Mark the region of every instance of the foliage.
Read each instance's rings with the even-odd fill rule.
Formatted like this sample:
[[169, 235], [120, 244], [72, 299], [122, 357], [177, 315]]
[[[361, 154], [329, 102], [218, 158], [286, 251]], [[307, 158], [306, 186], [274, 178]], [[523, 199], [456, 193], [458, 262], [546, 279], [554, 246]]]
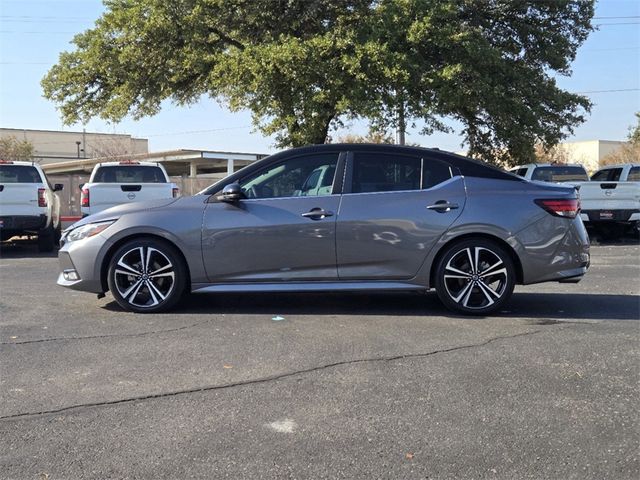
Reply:
[[27, 161], [32, 159], [34, 152], [34, 146], [29, 140], [18, 140], [15, 136], [9, 135], [11, 136], [4, 136], [0, 138], [0, 160]]
[[568, 151], [560, 145], [555, 145], [551, 147], [546, 147], [541, 144], [535, 144], [535, 161], [538, 163], [548, 163], [565, 164], [570, 163]]
[[367, 135], [347, 134], [340, 137], [337, 140], [338, 143], [361, 143], [384, 144], [394, 144], [394, 138], [390, 135], [383, 131], [370, 130]]
[[600, 166], [631, 163], [640, 163], [640, 143], [634, 143], [630, 142], [624, 144], [618, 149], [602, 158], [599, 162]]
[[636, 120], [637, 120], [636, 125], [629, 128], [629, 133], [628, 138], [631, 143], [635, 145], [640, 145], [640, 112], [635, 112]]
[[425, 134], [448, 129], [443, 122], [448, 117], [460, 122], [471, 153], [499, 163], [515, 157], [519, 162], [533, 158], [534, 144], [554, 145], [581, 122], [591, 105], [587, 98], [558, 89], [552, 74], [570, 75], [570, 63], [592, 28], [593, 0], [288, 0], [105, 0], [106, 11], [93, 28], [74, 37], [75, 51], [61, 53], [59, 61], [42, 80], [45, 96], [58, 104], [65, 124], [83, 121], [95, 116], [114, 122], [128, 115], [138, 118], [157, 113], [166, 99], [181, 106], [190, 104], [207, 94], [235, 110], [250, 109], [256, 125], [264, 134], [275, 134], [279, 147], [326, 142], [330, 128], [339, 127], [344, 119], [365, 118], [378, 130], [423, 121]]
[[640, 163], [640, 111], [635, 114], [637, 120], [637, 124], [629, 128], [628, 143], [623, 144], [620, 148], [602, 158], [599, 162], [601, 166], [610, 165], [632, 163]]

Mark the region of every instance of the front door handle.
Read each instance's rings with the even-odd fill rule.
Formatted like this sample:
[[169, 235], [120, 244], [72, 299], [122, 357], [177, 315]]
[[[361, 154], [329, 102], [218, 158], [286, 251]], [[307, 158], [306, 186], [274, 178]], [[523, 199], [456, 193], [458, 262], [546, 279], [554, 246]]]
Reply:
[[314, 208], [309, 211], [310, 212], [302, 213], [303, 217], [312, 219], [313, 220], [320, 220], [334, 215], [334, 213], [330, 211], [327, 211], [321, 208]]
[[440, 213], [444, 213], [454, 209], [458, 209], [459, 207], [458, 203], [453, 203], [443, 200], [439, 200], [433, 204], [426, 207], [427, 209], [434, 210]]

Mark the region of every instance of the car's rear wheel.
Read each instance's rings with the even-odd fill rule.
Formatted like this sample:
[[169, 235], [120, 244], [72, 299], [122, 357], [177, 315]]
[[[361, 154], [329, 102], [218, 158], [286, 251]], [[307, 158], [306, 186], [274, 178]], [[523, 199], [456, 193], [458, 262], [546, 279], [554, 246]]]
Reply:
[[438, 296], [445, 306], [453, 311], [466, 314], [485, 315], [493, 312], [500, 308], [511, 296], [515, 283], [515, 271], [512, 258], [504, 249], [494, 242], [480, 238], [471, 238], [455, 244], [446, 249], [437, 266], [435, 280], [435, 287]]
[[141, 313], [149, 313], [165, 311], [169, 309], [179, 301], [185, 289], [187, 272], [183, 260], [174, 247], [168, 243], [158, 239], [141, 238], [131, 240], [118, 249], [111, 258], [109, 266], [107, 279], [110, 291], [119, 305], [126, 310]]

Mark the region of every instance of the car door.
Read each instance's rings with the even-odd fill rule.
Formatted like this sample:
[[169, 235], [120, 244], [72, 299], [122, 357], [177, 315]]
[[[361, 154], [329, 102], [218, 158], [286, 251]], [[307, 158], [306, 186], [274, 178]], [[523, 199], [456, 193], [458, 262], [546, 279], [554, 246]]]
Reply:
[[245, 282], [305, 281], [310, 280], [335, 281], [337, 277], [335, 242], [335, 226], [340, 197], [333, 189], [316, 189], [309, 187], [318, 170], [332, 169], [334, 178], [343, 178], [337, 174], [339, 151], [293, 157], [271, 164], [239, 181], [246, 198], [232, 203], [217, 201], [213, 195], [204, 212], [202, 233], [203, 259], [209, 280], [214, 283]]
[[343, 196], [337, 222], [337, 246], [338, 274], [340, 280], [363, 280], [408, 279], [415, 276], [430, 250], [438, 239], [461, 213], [466, 199], [463, 179], [453, 171], [450, 166], [437, 160], [416, 156], [366, 151], [349, 153]]

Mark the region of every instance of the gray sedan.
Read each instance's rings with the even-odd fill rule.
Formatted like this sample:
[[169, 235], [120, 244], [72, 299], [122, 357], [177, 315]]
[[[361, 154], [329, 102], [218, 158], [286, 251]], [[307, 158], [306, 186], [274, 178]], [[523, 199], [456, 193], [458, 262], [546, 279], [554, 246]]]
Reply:
[[294, 149], [272, 155], [241, 170], [191, 197], [121, 205], [85, 218], [64, 232], [59, 257], [61, 270], [58, 285], [102, 295], [108, 290], [123, 309], [142, 313], [164, 311], [174, 306], [186, 292], [267, 292], [435, 290], [441, 301], [451, 310], [469, 314], [487, 314], [501, 308], [511, 295], [515, 285], [549, 281], [578, 282], [589, 266], [589, 240], [579, 215], [579, 203], [575, 188], [528, 181], [480, 162], [435, 149], [393, 146], [332, 144]]

